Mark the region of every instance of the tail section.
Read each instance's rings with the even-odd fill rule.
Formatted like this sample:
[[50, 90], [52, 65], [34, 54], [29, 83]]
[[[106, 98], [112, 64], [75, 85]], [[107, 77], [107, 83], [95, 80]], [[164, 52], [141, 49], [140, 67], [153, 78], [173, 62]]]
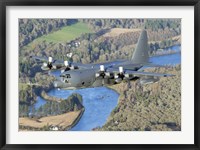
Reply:
[[149, 62], [148, 47], [148, 43], [147, 32], [146, 30], [142, 30], [142, 32], [139, 38], [135, 51], [132, 56], [131, 61], [134, 63], [145, 63]]

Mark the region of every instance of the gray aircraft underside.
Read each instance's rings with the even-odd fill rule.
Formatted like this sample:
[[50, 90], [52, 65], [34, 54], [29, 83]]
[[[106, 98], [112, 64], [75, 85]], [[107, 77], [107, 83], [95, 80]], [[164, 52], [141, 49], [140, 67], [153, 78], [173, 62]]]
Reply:
[[165, 74], [148, 72], [144, 72], [140, 69], [145, 66], [156, 67], [161, 67], [158, 65], [150, 64], [149, 60], [148, 49], [148, 45], [147, 32], [143, 29], [140, 36], [135, 50], [130, 60], [118, 60], [114, 61], [95, 64], [86, 64], [76, 63], [65, 61], [64, 62], [59, 60], [53, 60], [50, 56], [49, 59], [45, 58], [33, 56], [36, 61], [40, 61], [44, 62], [41, 68], [43, 70], [51, 70], [64, 69], [57, 80], [58, 81], [54, 81], [54, 87], [58, 88], [73, 89], [90, 87], [94, 87], [110, 85], [121, 83], [120, 82], [140, 79], [140, 83], [143, 84], [153, 83], [158, 81], [160, 77], [168, 77], [174, 75], [169, 74]]

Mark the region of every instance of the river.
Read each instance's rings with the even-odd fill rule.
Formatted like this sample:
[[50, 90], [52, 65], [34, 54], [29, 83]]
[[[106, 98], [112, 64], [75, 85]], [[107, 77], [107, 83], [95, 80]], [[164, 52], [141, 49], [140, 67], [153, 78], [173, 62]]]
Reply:
[[[63, 90], [53, 89], [47, 93], [50, 94], [48, 95], [66, 99], [66, 98], [73, 93], [78, 93], [82, 95], [83, 99], [83, 104], [85, 108], [85, 112], [80, 120], [77, 124], [77, 125], [72, 128], [71, 131], [89, 131], [96, 127], [100, 127], [105, 124], [106, 120], [109, 116], [111, 112], [115, 107], [117, 104], [119, 94], [112, 90], [106, 87], [98, 87], [94, 88], [89, 88], [73, 90]], [[150, 58], [150, 62], [161, 65], [173, 65], [180, 64], [181, 62], [181, 57], [180, 46], [176, 45], [165, 50], [173, 50], [177, 52], [177, 53], [166, 55], [152, 57]], [[36, 104], [35, 105], [36, 110], [38, 108], [42, 105], [46, 103], [46, 101], [40, 97], [39, 96]]]

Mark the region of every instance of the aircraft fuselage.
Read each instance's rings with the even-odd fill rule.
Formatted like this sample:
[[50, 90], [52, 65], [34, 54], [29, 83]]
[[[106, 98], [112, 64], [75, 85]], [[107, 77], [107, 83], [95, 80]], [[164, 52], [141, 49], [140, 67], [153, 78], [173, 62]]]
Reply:
[[[119, 79], [114, 78], [114, 76], [110, 78], [105, 77], [103, 78], [96, 78], [96, 73], [99, 69], [99, 66], [93, 66], [90, 68], [86, 69], [74, 70], [70, 70], [65, 72], [61, 74], [60, 79], [61, 80], [54, 81], [54, 87], [57, 88], [72, 89], [83, 88], [92, 87], [96, 87], [110, 85], [116, 84], [121, 82], [121, 80]], [[142, 67], [139, 65], [131, 65], [133, 70], [137, 71], [137, 70]], [[127, 66], [129, 66], [128, 63]], [[119, 66], [117, 65], [116, 65], [117, 67]]]

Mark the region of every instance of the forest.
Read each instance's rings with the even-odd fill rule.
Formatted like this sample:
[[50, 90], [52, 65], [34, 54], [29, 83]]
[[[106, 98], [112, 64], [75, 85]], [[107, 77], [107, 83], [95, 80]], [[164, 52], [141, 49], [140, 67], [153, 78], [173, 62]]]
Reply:
[[85, 107], [82, 104], [82, 96], [79, 94], [74, 93], [67, 98], [62, 100], [61, 102], [47, 101], [47, 103], [39, 107], [37, 110], [33, 107], [32, 113], [31, 115], [35, 117], [36, 117], [53, 116], [63, 114], [72, 111], [76, 111], [80, 110]]

